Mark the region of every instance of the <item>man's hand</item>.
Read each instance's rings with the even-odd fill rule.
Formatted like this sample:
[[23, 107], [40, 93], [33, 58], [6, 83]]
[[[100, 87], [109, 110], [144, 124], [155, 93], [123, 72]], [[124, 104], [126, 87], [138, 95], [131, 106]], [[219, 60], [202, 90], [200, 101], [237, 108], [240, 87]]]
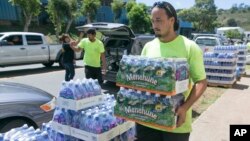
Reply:
[[70, 46], [74, 47], [78, 44], [74, 41], [72, 41], [71, 43], [70, 41]]
[[178, 107], [176, 112], [177, 118], [177, 127], [179, 127], [185, 122], [186, 116], [186, 112], [187, 112], [184, 108], [180, 106], [181, 107]]

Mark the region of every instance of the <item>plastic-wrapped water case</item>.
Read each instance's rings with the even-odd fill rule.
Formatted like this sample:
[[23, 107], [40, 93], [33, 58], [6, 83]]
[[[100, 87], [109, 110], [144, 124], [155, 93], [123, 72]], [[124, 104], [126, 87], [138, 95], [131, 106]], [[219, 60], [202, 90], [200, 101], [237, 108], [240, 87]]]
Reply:
[[175, 112], [178, 107], [182, 104], [183, 104], [184, 100], [185, 99], [183, 94], [179, 94], [174, 96], [165, 96], [157, 94], [153, 94], [148, 92], [134, 91], [136, 90], [121, 88], [118, 94], [117, 101], [117, 103], [115, 107], [115, 115], [119, 117], [120, 117], [140, 123], [141, 123], [168, 130], [174, 129], [176, 125], [176, 119]]
[[142, 91], [148, 91], [153, 93], [157, 93], [165, 95], [174, 95], [185, 92], [188, 88], [189, 82], [188, 80], [189, 76], [189, 67], [186, 59], [166, 58], [150, 58], [138, 56], [133, 56], [129, 55], [129, 56], [124, 55], [120, 63], [120, 68], [118, 72], [116, 81], [118, 86], [141, 90]]

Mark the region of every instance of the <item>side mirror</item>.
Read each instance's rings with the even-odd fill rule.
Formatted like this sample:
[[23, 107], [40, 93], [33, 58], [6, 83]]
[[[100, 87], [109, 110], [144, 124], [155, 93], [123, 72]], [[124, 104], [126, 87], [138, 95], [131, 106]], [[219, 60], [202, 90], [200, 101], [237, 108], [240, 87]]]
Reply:
[[8, 45], [8, 44], [7, 40], [3, 40], [1, 41], [0, 42], [0, 46], [7, 45]]

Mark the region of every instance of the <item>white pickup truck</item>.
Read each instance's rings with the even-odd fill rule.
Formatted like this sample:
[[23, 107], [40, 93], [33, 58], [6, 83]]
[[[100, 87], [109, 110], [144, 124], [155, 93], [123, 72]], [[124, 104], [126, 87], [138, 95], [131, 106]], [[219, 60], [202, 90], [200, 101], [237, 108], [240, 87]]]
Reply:
[[[61, 44], [49, 45], [44, 35], [40, 33], [22, 32], [4, 32], [0, 33], [0, 67], [10, 66], [15, 65], [30, 64], [41, 63], [45, 66], [48, 67], [52, 66], [55, 62], [59, 62], [60, 67], [63, 67], [62, 52], [61, 50], [62, 46]], [[82, 53], [76, 53], [76, 59], [80, 59], [82, 57]]]

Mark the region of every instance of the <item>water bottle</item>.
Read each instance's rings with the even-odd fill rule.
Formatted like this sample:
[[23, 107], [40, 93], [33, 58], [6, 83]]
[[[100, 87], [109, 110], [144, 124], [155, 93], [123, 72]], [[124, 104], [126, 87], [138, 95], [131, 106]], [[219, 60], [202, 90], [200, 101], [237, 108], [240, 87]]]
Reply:
[[78, 83], [74, 83], [74, 90], [73, 88], [74, 92], [73, 90], [74, 98], [76, 100], [80, 100], [83, 96], [82, 97], [83, 94], [80, 88], [80, 84]]
[[81, 88], [84, 93], [83, 98], [86, 98], [91, 96], [91, 94], [88, 89], [87, 86], [87, 80], [85, 79], [84, 78], [81, 82]]
[[108, 113], [108, 117], [107, 117], [110, 122], [109, 129], [111, 129], [117, 126], [116, 117], [114, 117], [114, 111], [113, 110], [109, 110]]
[[158, 104], [160, 101], [160, 95], [159, 94], [155, 94], [154, 99], [154, 104]]
[[26, 124], [25, 124], [21, 127], [20, 127], [12, 129], [6, 133], [4, 135], [4, 140], [10, 140], [10, 139], [16, 132], [28, 129], [28, 125]]
[[0, 141], [3, 141], [4, 136], [1, 132], [0, 135]]
[[86, 113], [86, 118], [85, 119], [87, 120], [83, 120], [82, 123], [81, 127], [79, 128], [82, 130], [84, 130], [88, 132], [91, 132], [91, 129], [94, 129], [92, 127], [93, 123], [92, 125], [93, 121], [93, 117], [91, 113]]
[[80, 111], [68, 110], [67, 111], [68, 118], [66, 119], [69, 119], [68, 125], [70, 125], [75, 128], [79, 128], [79, 117]]
[[10, 140], [17, 140], [22, 136], [27, 133], [34, 132], [35, 131], [34, 127], [30, 127], [27, 129], [21, 130], [17, 132], [11, 136]]
[[90, 81], [87, 79], [85, 83], [86, 88], [88, 93], [89, 93], [89, 97], [95, 96], [94, 93], [94, 89]]
[[69, 120], [67, 115], [67, 111], [63, 108], [62, 108], [60, 113], [59, 116], [59, 123], [64, 125], [68, 125]]
[[68, 90], [67, 94], [68, 98], [72, 99], [77, 100], [77, 97], [75, 93], [74, 94], [75, 90], [75, 85], [73, 80], [70, 80], [68, 84], [68, 88], [70, 88], [66, 90]]
[[66, 135], [62, 134], [58, 132], [55, 132], [55, 134], [54, 141], [66, 141]]
[[44, 131], [40, 134], [38, 134], [34, 136], [35, 140], [38, 141], [48, 141], [49, 140], [48, 133], [45, 131]]
[[93, 123], [92, 129], [92, 133], [98, 134], [102, 133], [102, 121], [101, 123], [102, 119], [101, 121], [100, 116], [99, 114], [95, 114], [93, 117], [94, 119], [92, 125]]
[[93, 80], [91, 80], [91, 83], [94, 91], [94, 95], [101, 95], [101, 88], [99, 84], [97, 79]]
[[167, 106], [171, 105], [171, 96], [165, 96], [167, 97], [163, 98], [163, 102], [165, 106]]
[[65, 81], [63, 81], [61, 87], [59, 94], [60, 97], [66, 98], [67, 93], [66, 92], [66, 88], [68, 87], [68, 83]]
[[126, 70], [127, 72], [127, 63], [128, 59], [129, 59], [127, 55], [123, 55], [121, 61], [120, 62], [120, 66], [119, 67], [121, 72], [124, 73]]

